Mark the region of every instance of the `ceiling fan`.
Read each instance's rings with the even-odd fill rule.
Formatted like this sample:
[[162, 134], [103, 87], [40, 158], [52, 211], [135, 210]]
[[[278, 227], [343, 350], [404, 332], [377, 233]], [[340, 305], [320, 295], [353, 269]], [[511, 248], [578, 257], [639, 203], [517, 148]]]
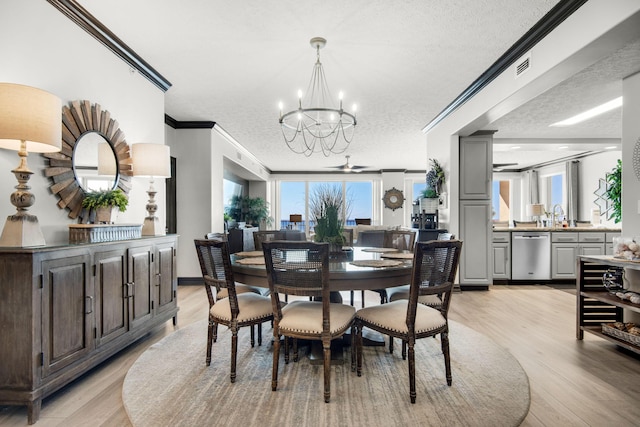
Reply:
[[350, 156], [346, 154], [345, 159], [346, 157], [346, 163], [342, 165], [336, 166], [332, 166], [329, 168], [334, 168], [340, 170], [344, 172], [360, 172], [364, 169], [368, 167], [366, 166], [361, 166], [353, 165], [350, 161]]

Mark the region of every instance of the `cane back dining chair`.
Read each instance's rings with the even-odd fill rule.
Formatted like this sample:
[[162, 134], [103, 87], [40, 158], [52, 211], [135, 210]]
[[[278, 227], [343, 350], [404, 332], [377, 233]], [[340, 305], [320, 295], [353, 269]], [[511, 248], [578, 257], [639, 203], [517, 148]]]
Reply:
[[[273, 310], [273, 328], [274, 340], [272, 382], [272, 390], [277, 391], [280, 344], [280, 336], [297, 339], [322, 340], [324, 373], [324, 402], [330, 402], [331, 351], [330, 346], [332, 340], [341, 336], [351, 328], [355, 314], [355, 308], [349, 305], [330, 302], [329, 277], [329, 243], [284, 241], [263, 242], [263, 248]], [[283, 307], [279, 297], [279, 293], [320, 298], [322, 301], [296, 300]], [[289, 355], [285, 351], [285, 359]], [[352, 364], [356, 360], [352, 357]]]
[[[394, 301], [403, 299], [408, 300], [410, 293], [410, 285], [405, 285], [387, 289], [388, 301]], [[434, 294], [428, 294], [418, 296], [418, 303], [427, 305], [436, 309], [440, 309], [442, 305], [442, 295]], [[436, 240], [451, 240], [455, 239], [455, 235], [447, 232], [448, 233], [439, 233]], [[389, 352], [393, 354], [394, 344], [393, 337], [389, 336]], [[403, 342], [402, 352], [403, 358], [406, 353], [406, 343]], [[454, 289], [455, 291], [455, 284]]]
[[[210, 366], [211, 360], [212, 345], [217, 335], [217, 324], [227, 325], [232, 332], [230, 377], [231, 383], [235, 382], [236, 376], [236, 362], [238, 338], [238, 330], [242, 327], [249, 326], [251, 330], [251, 346], [255, 346], [254, 328], [257, 324], [258, 334], [258, 345], [262, 345], [262, 323], [273, 320], [271, 301], [269, 297], [250, 292], [237, 293], [231, 266], [228, 241], [220, 239], [209, 239], [199, 240], [195, 239], [195, 244], [209, 302], [209, 315], [206, 358], [206, 365]], [[228, 297], [217, 300], [214, 297], [213, 289], [226, 289]]]
[[[362, 327], [367, 327], [392, 337], [399, 338], [408, 345], [409, 384], [411, 403], [415, 403], [416, 397], [415, 372], [415, 341], [421, 338], [430, 337], [440, 334], [442, 352], [444, 356], [446, 380], [449, 387], [452, 382], [449, 348], [448, 325], [447, 317], [462, 244], [461, 240], [418, 242], [415, 249], [409, 299], [390, 302], [386, 304], [359, 309], [356, 314], [355, 327], [357, 336], [356, 343], [357, 375], [361, 376], [363, 355], [362, 336]], [[442, 303], [439, 309], [417, 303], [420, 295], [442, 295]]]
[[416, 236], [416, 231], [404, 230], [385, 230], [384, 235], [384, 248], [391, 248], [413, 252]]
[[253, 233], [254, 245], [256, 251], [262, 251], [262, 244], [265, 242], [272, 241], [278, 239], [278, 230], [260, 230], [262, 231], [257, 231]]

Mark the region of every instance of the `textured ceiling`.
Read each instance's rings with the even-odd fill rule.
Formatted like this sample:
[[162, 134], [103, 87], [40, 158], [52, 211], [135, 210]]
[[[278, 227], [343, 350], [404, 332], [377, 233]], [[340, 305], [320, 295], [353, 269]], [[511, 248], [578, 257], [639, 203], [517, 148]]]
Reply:
[[[204, 120], [216, 122], [273, 171], [320, 170], [344, 163], [343, 155], [324, 158], [320, 153], [308, 158], [290, 152], [285, 146], [278, 124], [278, 101], [291, 108], [296, 103], [296, 91], [307, 87], [316, 56], [308, 40], [317, 35], [329, 40], [321, 54], [330, 90], [345, 92], [345, 105], [358, 104], [358, 125], [355, 138], [347, 151], [353, 163], [378, 169], [399, 169], [418, 170], [426, 168], [425, 137], [420, 130], [469, 85], [559, 1], [554, 0], [436, 0], [390, 1], [386, 0], [328, 1], [283, 0], [275, 2], [252, 0], [239, 2], [194, 0], [185, 3], [166, 0], [80, 0], [82, 5], [173, 84], [166, 94], [166, 113], [178, 121]], [[554, 135], [546, 126], [555, 106], [565, 112], [581, 104], [577, 100], [585, 83], [592, 83], [594, 97], [606, 98], [612, 87], [620, 92], [620, 81], [606, 81], [610, 73], [621, 75], [614, 60], [609, 71], [587, 70], [561, 88], [555, 89], [497, 122], [498, 138], [564, 138], [572, 135]], [[600, 137], [619, 138], [619, 116], [596, 127]], [[637, 63], [637, 58], [623, 52], [618, 60]], [[595, 88], [594, 77], [606, 74], [601, 80], [609, 86]], [[557, 101], [558, 92], [563, 94], [563, 104]]]

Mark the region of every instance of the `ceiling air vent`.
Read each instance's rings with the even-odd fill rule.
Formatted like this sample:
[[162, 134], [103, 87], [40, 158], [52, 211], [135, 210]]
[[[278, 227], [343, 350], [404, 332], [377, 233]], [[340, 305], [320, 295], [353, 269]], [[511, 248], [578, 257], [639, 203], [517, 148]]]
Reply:
[[523, 74], [525, 72], [530, 68], [530, 59], [531, 59], [529, 54], [528, 54], [524, 57], [525, 58], [516, 64], [515, 70], [516, 74], [515, 75], [516, 78]]
[[238, 160], [242, 160], [242, 154], [239, 152], [237, 152], [236, 155]]

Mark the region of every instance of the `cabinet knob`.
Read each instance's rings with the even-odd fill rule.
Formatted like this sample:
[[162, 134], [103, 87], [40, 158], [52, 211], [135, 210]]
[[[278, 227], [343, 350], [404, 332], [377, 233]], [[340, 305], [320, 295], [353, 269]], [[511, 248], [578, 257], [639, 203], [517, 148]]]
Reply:
[[94, 309], [94, 300], [93, 296], [86, 296], [85, 299], [85, 304], [86, 302], [85, 309], [85, 314], [89, 314], [93, 313]]

